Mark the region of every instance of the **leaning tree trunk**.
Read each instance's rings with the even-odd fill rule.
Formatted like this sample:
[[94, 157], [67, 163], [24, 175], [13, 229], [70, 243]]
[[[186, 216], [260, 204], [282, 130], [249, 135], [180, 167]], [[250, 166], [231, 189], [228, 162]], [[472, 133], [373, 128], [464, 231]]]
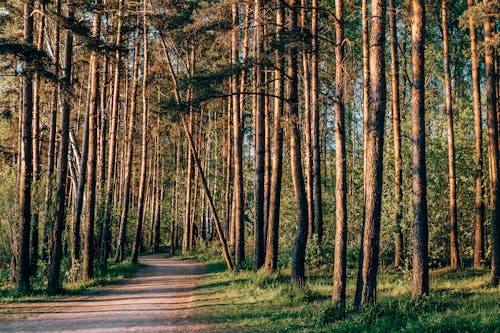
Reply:
[[[485, 208], [483, 182], [483, 161], [482, 152], [483, 148], [482, 131], [481, 96], [480, 85], [479, 62], [477, 49], [475, 20], [473, 15], [468, 15], [470, 43], [471, 61], [472, 91], [474, 118], [474, 147], [475, 151], [474, 156], [475, 176], [475, 220], [474, 243], [474, 262], [473, 266], [476, 270], [482, 267], [485, 256], [485, 241], [484, 230]], [[474, 5], [474, 0], [468, 0], [467, 3], [470, 10]]]
[[429, 293], [428, 259], [428, 224], [427, 217], [426, 172], [425, 135], [425, 111], [424, 107], [425, 93], [424, 51], [425, 25], [425, 9], [423, 0], [411, 0], [412, 15], [411, 19], [412, 23], [412, 136], [413, 142], [412, 151], [413, 193], [412, 202], [414, 215], [413, 222], [413, 294], [420, 295]]
[[360, 286], [360, 296], [357, 300], [356, 306], [374, 303], [376, 299], [377, 278], [379, 250], [382, 185], [383, 162], [384, 121], [386, 109], [386, 90], [384, 49], [385, 51], [385, 27], [386, 5], [385, 0], [372, 0], [372, 14], [371, 21], [372, 27], [370, 35], [370, 65], [369, 69], [370, 75], [370, 99], [369, 112], [366, 125], [370, 129], [367, 134], [366, 151], [365, 189], [365, 208], [364, 221], [362, 270]]
[[[48, 293], [52, 294], [60, 291], [60, 268], [62, 257], [62, 237], [66, 216], [66, 187], [68, 163], [68, 157], [71, 103], [70, 97], [72, 66], [73, 42], [73, 37], [72, 32], [68, 30], [66, 33], [66, 38], [63, 79], [64, 92], [61, 91], [61, 108], [62, 114], [61, 118], [60, 145], [58, 160], [57, 181], [55, 203], [55, 223], [53, 231], [53, 240], [51, 250], [51, 259], [50, 270], [47, 289]], [[68, 18], [72, 20], [74, 12], [68, 3]]]
[[346, 155], [345, 130], [344, 79], [344, 51], [343, 47], [344, 39], [343, 0], [336, 0], [335, 5], [335, 28], [336, 34], [335, 57], [336, 74], [335, 75], [335, 97], [336, 103], [334, 104], [335, 120], [336, 156], [336, 183], [335, 197], [336, 217], [335, 240], [333, 287], [333, 293], [332, 298], [334, 306], [345, 310], [346, 294], [347, 266], [347, 259], [346, 255], [347, 249], [347, 208]]
[[[32, 143], [33, 137], [32, 127], [33, 115], [33, 79], [32, 75], [29, 71], [30, 64], [23, 61], [22, 96], [21, 128], [22, 138], [20, 142], [20, 159], [19, 182], [19, 243], [18, 247], [19, 251], [17, 288], [19, 292], [24, 293], [30, 291], [30, 245], [31, 211], [31, 187], [33, 168]], [[33, 25], [34, 25], [32, 13], [34, 9], [34, 0], [27, 0], [24, 5], [24, 42], [28, 44], [33, 44]]]

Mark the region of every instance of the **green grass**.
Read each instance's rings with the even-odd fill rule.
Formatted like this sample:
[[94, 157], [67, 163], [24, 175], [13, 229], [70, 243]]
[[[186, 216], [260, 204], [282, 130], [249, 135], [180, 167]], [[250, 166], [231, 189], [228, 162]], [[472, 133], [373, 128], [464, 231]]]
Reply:
[[58, 295], [49, 295], [45, 292], [46, 286], [46, 279], [36, 278], [32, 278], [32, 292], [29, 294], [19, 294], [14, 285], [0, 281], [0, 303], [14, 303], [31, 302], [35, 301], [39, 302], [48, 301], [72, 295], [76, 295], [88, 291], [97, 289], [104, 286], [117, 283], [125, 278], [134, 275], [143, 265], [138, 263], [134, 264], [127, 260], [118, 264], [110, 262], [107, 270], [102, 272], [98, 271], [95, 272], [95, 278], [87, 281], [81, 281], [71, 282], [68, 278], [63, 278], [63, 292]]
[[[243, 271], [238, 273], [226, 272], [223, 262], [211, 260], [207, 265], [207, 273], [203, 278], [196, 291], [197, 302], [193, 320], [210, 325], [220, 331], [239, 332], [500, 332], [500, 288], [485, 287], [488, 277], [488, 271], [464, 270], [456, 272], [444, 270], [431, 272], [431, 296], [416, 298], [410, 297], [411, 283], [410, 273], [385, 272], [380, 274], [378, 280], [378, 303], [356, 311], [352, 306], [355, 283], [355, 272], [350, 270], [348, 280], [348, 308], [346, 313], [340, 313], [331, 306], [332, 277], [330, 272], [323, 271], [309, 272], [307, 288], [291, 290], [289, 273], [285, 271], [267, 277], [259, 272]], [[195, 256], [191, 259], [201, 260]]]

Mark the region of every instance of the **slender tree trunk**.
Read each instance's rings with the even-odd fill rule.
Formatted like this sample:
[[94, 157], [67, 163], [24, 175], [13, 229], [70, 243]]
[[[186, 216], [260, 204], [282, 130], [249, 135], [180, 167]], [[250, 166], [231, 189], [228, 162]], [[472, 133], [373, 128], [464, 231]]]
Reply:
[[[498, 182], [499, 165], [498, 136], [496, 86], [497, 84], [494, 61], [494, 43], [493, 39], [494, 29], [494, 23], [493, 19], [489, 17], [485, 17], [484, 23], [485, 49], [486, 79], [487, 113], [488, 151], [490, 163], [490, 199], [491, 221], [491, 246], [492, 250], [491, 275], [491, 282], [494, 286], [498, 286], [500, 281], [500, 224], [499, 220], [500, 210], [499, 181]], [[488, 4], [490, 0], [485, 0], [484, 5]]]
[[[60, 145], [58, 161], [55, 216], [55, 223], [53, 231], [53, 240], [52, 244], [50, 270], [47, 289], [48, 293], [52, 294], [57, 292], [61, 289], [60, 280], [60, 268], [62, 257], [62, 234], [65, 226], [66, 212], [65, 214], [66, 204], [66, 188], [68, 161], [68, 156], [71, 106], [70, 97], [72, 66], [73, 42], [73, 36], [71, 31], [66, 31], [65, 57], [64, 62], [63, 81], [63, 85], [65, 92], [61, 91], [61, 109], [62, 113], [61, 118]], [[71, 6], [67, 4], [68, 18], [72, 20], [73, 12]]]
[[370, 35], [370, 59], [369, 63], [370, 81], [370, 99], [367, 125], [369, 129], [366, 144], [365, 197], [364, 231], [363, 236], [362, 279], [360, 291], [360, 297], [356, 306], [370, 304], [376, 301], [377, 278], [379, 251], [381, 207], [382, 191], [383, 158], [384, 124], [386, 105], [385, 60], [384, 56], [385, 44], [385, 28], [386, 4], [385, 0], [372, 0], [372, 12], [371, 21], [372, 27]]
[[307, 8], [309, 5], [309, 1], [305, 0], [301, 0], [300, 25], [303, 37], [302, 50], [303, 87], [304, 107], [304, 131], [306, 156], [305, 159], [305, 166], [306, 190], [308, 210], [308, 237], [312, 238], [314, 231], [314, 214], [313, 183], [312, 160], [311, 120], [311, 102], [310, 98], [311, 94], [311, 85], [309, 71], [309, 51], [311, 46], [309, 40], [309, 36], [307, 32]]
[[319, 120], [320, 116], [319, 109], [319, 53], [318, 30], [318, 0], [312, 0], [311, 21], [311, 31], [312, 35], [311, 44], [311, 131], [313, 186], [313, 199], [315, 231], [317, 235], [319, 244], [322, 242], [323, 234], [322, 188], [321, 173], [321, 158], [320, 135], [320, 125]]
[[[305, 254], [307, 239], [308, 225], [307, 200], [302, 168], [300, 129], [298, 106], [298, 83], [297, 74], [298, 70], [297, 61], [298, 48], [294, 45], [289, 45], [288, 53], [287, 57], [288, 61], [287, 70], [288, 84], [287, 107], [288, 117], [290, 129], [290, 152], [292, 175], [295, 196], [295, 200], [297, 208], [296, 214], [297, 222], [297, 231], [292, 251], [292, 267], [291, 276], [293, 285], [305, 285]], [[289, 30], [296, 33], [297, 27], [297, 18], [298, 4], [296, 0], [291, 0], [289, 3], [290, 10], [289, 15]]]
[[441, 6], [442, 18], [443, 55], [444, 65], [445, 105], [445, 112], [447, 116], [447, 121], [448, 129], [447, 133], [448, 139], [448, 155], [449, 177], [449, 192], [450, 244], [450, 255], [451, 267], [458, 270], [459, 264], [458, 229], [457, 213], [456, 186], [455, 155], [454, 130], [453, 116], [451, 79], [450, 66], [449, 43], [448, 31], [447, 12], [448, 0], [442, 0]]
[[100, 262], [101, 268], [106, 268], [110, 248], [111, 238], [112, 205], [114, 190], [114, 184], [116, 164], [117, 134], [119, 101], [120, 97], [120, 73], [121, 55], [122, 33], [123, 22], [124, 0], [120, 0], [117, 15], [117, 25], [115, 45], [116, 47], [114, 68], [112, 104], [109, 140], [108, 161], [105, 189], [106, 193], [104, 211], [104, 217], [102, 225], [100, 252]]
[[403, 240], [403, 235], [401, 226], [403, 215], [402, 198], [403, 194], [402, 189], [402, 178], [403, 174], [402, 169], [401, 144], [400, 102], [400, 97], [399, 86], [400, 82], [399, 73], [398, 50], [397, 27], [395, 0], [389, 0], [389, 18], [391, 47], [391, 83], [392, 99], [391, 103], [392, 109], [392, 116], [394, 151], [394, 181], [395, 185], [394, 194], [395, 203], [394, 210], [394, 225], [395, 229], [394, 238], [394, 268], [398, 269], [403, 263], [403, 255], [404, 251]]
[[[86, 280], [93, 278], [94, 240], [95, 208], [96, 199], [97, 149], [97, 125], [99, 102], [99, 68], [97, 51], [93, 49], [90, 56], [90, 94], [89, 117], [89, 129], [88, 150], [89, 160], [87, 166], [87, 195], [85, 203], [85, 235], [84, 244], [83, 267], [83, 279]], [[92, 33], [92, 38], [99, 39], [101, 21], [99, 13], [96, 9], [93, 14]], [[95, 4], [100, 6], [100, 0], [96, 0]]]
[[414, 215], [413, 222], [413, 294], [420, 295], [429, 293], [428, 259], [428, 235], [426, 183], [425, 126], [425, 118], [424, 99], [425, 101], [424, 58], [425, 28], [425, 9], [423, 0], [411, 0], [412, 44], [412, 136], [413, 144], [412, 149], [413, 193], [412, 202]]
[[362, 105], [363, 121], [363, 219], [361, 231], [360, 247], [358, 257], [358, 268], [356, 289], [354, 303], [358, 307], [361, 303], [361, 297], [363, 286], [363, 275], [362, 277], [363, 268], [364, 251], [363, 238], [365, 233], [366, 197], [366, 187], [367, 153], [368, 131], [368, 120], [370, 104], [370, 69], [369, 36], [368, 0], [362, 0], [362, 39], [363, 77], [363, 101]]
[[[145, 191], [147, 172], [146, 166], [148, 143], [147, 145], [148, 133], [148, 102], [147, 93], [148, 85], [147, 87], [148, 73], [148, 31], [146, 14], [144, 14], [143, 19], [143, 69], [142, 76], [143, 80], [142, 93], [143, 115], [142, 124], [142, 136], [141, 169], [139, 191], [138, 205], [137, 222], [133, 246], [131, 259], [133, 263], [137, 263], [142, 240], [142, 229], [144, 221], [144, 211]], [[146, 12], [147, 4], [147, 0], [144, 0], [143, 5], [144, 12]]]
[[135, 117], [137, 97], [138, 73], [140, 54], [140, 37], [136, 35], [134, 50], [134, 59], [132, 71], [132, 83], [130, 91], [130, 97], [128, 123], [126, 142], [126, 149], [124, 183], [124, 189], [120, 221], [115, 259], [116, 262], [120, 262], [124, 260], [125, 254], [126, 233], [130, 203], [133, 162], [133, 149]]
[[336, 102], [334, 106], [335, 118], [336, 158], [336, 205], [336, 212], [335, 245], [334, 262], [333, 289], [332, 299], [335, 306], [345, 310], [346, 296], [347, 264], [347, 259], [346, 255], [347, 249], [347, 184], [346, 177], [347, 173], [346, 160], [345, 116], [344, 93], [344, 51], [343, 49], [344, 37], [343, 0], [336, 0], [335, 5], [335, 14], [336, 18], [335, 23], [336, 36], [335, 55], [336, 74], [335, 75], [335, 98]]
[[[234, 182], [234, 208], [235, 244], [235, 263], [237, 268], [241, 267], [245, 260], [244, 207], [243, 168], [243, 119], [241, 116], [239, 88], [237, 74], [233, 74], [231, 79], [232, 83], [232, 93], [233, 103], [232, 107], [233, 117], [233, 126]], [[239, 36], [238, 2], [233, 0], [232, 5], [232, 29], [231, 38], [232, 42], [231, 51], [231, 65], [236, 66], [239, 64], [238, 59], [238, 34]]]
[[[30, 291], [30, 246], [31, 212], [31, 195], [33, 172], [32, 142], [33, 138], [32, 124], [33, 118], [33, 79], [32, 75], [29, 71], [30, 64], [25, 62], [21, 65], [24, 71], [22, 81], [22, 93], [21, 128], [22, 138], [20, 142], [20, 159], [19, 182], [19, 238], [18, 247], [19, 251], [17, 288], [19, 292], [24, 293]], [[34, 9], [34, 0], [27, 0], [24, 5], [24, 43], [33, 44], [33, 27], [34, 25], [32, 13]]]
[[269, 204], [269, 215], [266, 245], [265, 274], [270, 274], [276, 271], [277, 267], [278, 253], [279, 223], [282, 170], [283, 148], [283, 134], [282, 121], [284, 106], [284, 59], [279, 45], [282, 41], [282, 33], [284, 26], [285, 17], [284, 10], [285, 5], [283, 0], [275, 0], [276, 10], [276, 42], [278, 46], [275, 51], [276, 67], [274, 73], [275, 91], [273, 133], [273, 150], [271, 178], [271, 184]]
[[[49, 241], [51, 236], [51, 232], [54, 219], [52, 202], [54, 175], [55, 163], [56, 139], [57, 116], [58, 100], [60, 87], [60, 83], [58, 82], [53, 89], [51, 99], [50, 124], [47, 167], [47, 180], [45, 192], [45, 207], [42, 248], [42, 260], [47, 261], [49, 257], [50, 247]], [[54, 56], [53, 60], [54, 74], [56, 78], [59, 78], [60, 42], [60, 27], [56, 23], [54, 35]], [[61, 0], [56, 0], [55, 8], [56, 15], [59, 16], [61, 12]]]
[[[476, 270], [482, 267], [485, 256], [485, 239], [484, 230], [485, 208], [483, 182], [483, 162], [482, 151], [483, 147], [482, 132], [481, 96], [480, 85], [479, 62], [476, 40], [476, 34], [475, 21], [473, 15], [469, 15], [468, 21], [469, 25], [470, 46], [471, 58], [472, 90], [474, 117], [474, 147], [475, 151], [474, 155], [475, 175], [475, 220], [474, 243], [474, 262], [473, 266]], [[468, 0], [468, 9], [474, 8], [475, 0]]]
[[262, 63], [262, 53], [264, 44], [263, 31], [263, 14], [264, 16], [263, 0], [255, 0], [254, 15], [255, 24], [254, 33], [255, 53], [254, 57], [256, 62], [255, 67], [255, 85], [256, 89], [254, 98], [255, 102], [254, 111], [255, 144], [254, 177], [254, 213], [255, 217], [254, 226], [254, 270], [258, 270], [263, 265], [265, 257], [264, 222], [264, 207], [265, 143], [265, 125], [264, 84], [264, 73]]
[[[41, 160], [40, 155], [40, 96], [41, 82], [39, 75], [35, 74], [34, 78], [33, 97], [33, 149], [33, 197], [35, 204], [33, 208], [33, 212], [31, 230], [30, 264], [30, 274], [33, 275], [37, 272], [37, 265], [39, 250], [39, 215], [40, 217], [39, 207], [40, 203], [38, 197], [40, 193]], [[39, 29], [36, 44], [37, 51], [42, 51], [43, 46], [45, 27], [45, 21], [46, 3], [39, 3], [40, 10]]]

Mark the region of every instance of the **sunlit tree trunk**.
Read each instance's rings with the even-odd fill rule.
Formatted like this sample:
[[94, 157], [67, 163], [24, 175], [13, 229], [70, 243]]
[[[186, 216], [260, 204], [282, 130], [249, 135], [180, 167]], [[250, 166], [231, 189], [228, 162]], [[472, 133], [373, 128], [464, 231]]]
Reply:
[[400, 108], [400, 98], [399, 85], [400, 83], [399, 74], [397, 26], [395, 0], [389, 0], [389, 17], [391, 48], [391, 97], [393, 137], [394, 147], [394, 198], [395, 202], [394, 211], [394, 225], [395, 229], [394, 238], [394, 268], [399, 268], [403, 263], [403, 255], [404, 251], [403, 240], [403, 235], [401, 226], [403, 215], [402, 198], [403, 194], [402, 187], [402, 176], [401, 137]]
[[[266, 274], [270, 274], [277, 270], [279, 226], [279, 218], [281, 190], [283, 147], [283, 129], [282, 124], [283, 120], [284, 100], [284, 59], [279, 46], [275, 51], [275, 59], [276, 61], [274, 75], [274, 88], [276, 96], [274, 102], [273, 142], [273, 150], [269, 206], [269, 218], [267, 227], [266, 251], [265, 266], [264, 270]], [[282, 42], [282, 33], [284, 26], [285, 17], [284, 10], [284, 4], [283, 0], [275, 0], [276, 10], [276, 40], [277, 44]]]
[[362, 267], [360, 297], [356, 306], [370, 304], [376, 301], [377, 278], [379, 251], [381, 207], [382, 191], [383, 157], [384, 123], [386, 108], [385, 60], [384, 56], [385, 46], [385, 28], [386, 4], [385, 0], [372, 0], [372, 8], [370, 42], [370, 103], [367, 121], [368, 133], [366, 144], [365, 196], [365, 204]]
[[[17, 285], [18, 292], [24, 293], [30, 291], [30, 242], [31, 220], [31, 195], [33, 172], [33, 159], [32, 150], [33, 130], [32, 126], [33, 116], [33, 79], [32, 75], [29, 71], [30, 63], [23, 62], [22, 67], [24, 71], [22, 81], [22, 99], [21, 122], [21, 129], [22, 137], [20, 143], [19, 196], [19, 236], [18, 247], [19, 251]], [[25, 43], [29, 44], [33, 44], [33, 30], [34, 22], [32, 14], [34, 7], [34, 0], [29, 0], [24, 3], [24, 25], [23, 38]]]
[[[82, 271], [84, 280], [91, 279], [94, 275], [93, 263], [94, 255], [94, 233], [95, 217], [97, 161], [97, 126], [99, 102], [99, 72], [98, 55], [96, 50], [92, 48], [90, 58], [90, 94], [89, 117], [88, 161], [87, 168], [87, 194], [85, 204], [85, 235], [84, 244], [83, 267]], [[99, 39], [101, 21], [99, 12], [97, 10], [93, 12], [92, 35], [92, 39]], [[100, 0], [96, 0], [96, 5], [100, 5]]]

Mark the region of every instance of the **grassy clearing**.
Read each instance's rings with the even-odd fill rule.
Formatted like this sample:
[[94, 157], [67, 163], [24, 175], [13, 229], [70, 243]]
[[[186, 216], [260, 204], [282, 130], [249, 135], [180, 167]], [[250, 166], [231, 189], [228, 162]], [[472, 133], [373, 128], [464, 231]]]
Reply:
[[[309, 273], [307, 288], [298, 290], [291, 290], [289, 272], [283, 271], [268, 277], [258, 272], [244, 271], [237, 273], [226, 272], [224, 263], [217, 260], [210, 260], [207, 264], [207, 273], [196, 290], [197, 304], [194, 316], [194, 321], [213, 325], [217, 330], [233, 332], [500, 332], [500, 288], [484, 287], [488, 279], [487, 271], [465, 270], [454, 272], [444, 270], [432, 272], [431, 283], [432, 292], [430, 297], [414, 298], [410, 296], [411, 280], [410, 273], [396, 273], [386, 272], [379, 275], [379, 295], [377, 304], [357, 311], [351, 306], [344, 315], [331, 307], [331, 272], [319, 271]], [[351, 270], [348, 280], [348, 304], [351, 305], [355, 287], [355, 272]], [[191, 257], [202, 261], [203, 257]]]
[[110, 261], [108, 265], [108, 270], [102, 272], [96, 271], [95, 278], [84, 282], [82, 281], [72, 282], [67, 277], [63, 279], [63, 288], [64, 292], [59, 295], [50, 296], [46, 294], [46, 280], [39, 277], [32, 278], [32, 290], [31, 294], [25, 295], [18, 293], [14, 285], [6, 283], [1, 283], [6, 279], [0, 279], [0, 303], [18, 303], [38, 301], [39, 302], [48, 301], [72, 295], [76, 295], [88, 291], [97, 289], [104, 286], [117, 283], [127, 277], [131, 277], [143, 266], [139, 263], [133, 264], [128, 260], [118, 264]]

